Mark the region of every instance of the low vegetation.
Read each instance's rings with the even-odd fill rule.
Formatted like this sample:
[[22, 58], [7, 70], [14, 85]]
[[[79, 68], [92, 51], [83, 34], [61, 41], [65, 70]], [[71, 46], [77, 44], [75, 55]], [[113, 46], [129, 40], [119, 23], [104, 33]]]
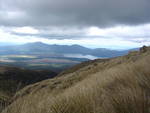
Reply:
[[58, 77], [30, 85], [21, 90], [14, 96], [12, 104], [1, 113], [150, 113], [150, 48], [146, 47], [142, 47], [139, 52], [131, 52], [126, 56], [110, 59], [101, 60], [97, 60], [90, 62], [86, 62], [86, 65], [83, 64], [78, 67], [73, 68], [69, 71], [61, 73]]

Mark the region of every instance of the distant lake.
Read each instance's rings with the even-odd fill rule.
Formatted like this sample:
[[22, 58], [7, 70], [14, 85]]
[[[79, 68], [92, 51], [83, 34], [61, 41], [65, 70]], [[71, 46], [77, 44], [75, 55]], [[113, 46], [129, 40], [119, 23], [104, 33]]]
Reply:
[[64, 54], [64, 57], [73, 58], [84, 58], [92, 60], [96, 59], [100, 58], [92, 55], [88, 55], [78, 54]]

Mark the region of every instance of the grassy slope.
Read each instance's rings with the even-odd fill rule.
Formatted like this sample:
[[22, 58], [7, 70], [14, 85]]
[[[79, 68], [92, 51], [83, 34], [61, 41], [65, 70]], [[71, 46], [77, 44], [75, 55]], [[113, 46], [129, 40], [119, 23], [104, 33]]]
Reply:
[[18, 92], [14, 98], [14, 102], [2, 113], [149, 113], [150, 95], [150, 69], [149, 71], [150, 63], [150, 48], [144, 48], [139, 52], [132, 52], [126, 56], [105, 60], [97, 60], [90, 62], [86, 62], [86, 65], [82, 64], [83, 66], [79, 65], [80, 68], [77, 66], [55, 78], [47, 80], [28, 86], [22, 90]]

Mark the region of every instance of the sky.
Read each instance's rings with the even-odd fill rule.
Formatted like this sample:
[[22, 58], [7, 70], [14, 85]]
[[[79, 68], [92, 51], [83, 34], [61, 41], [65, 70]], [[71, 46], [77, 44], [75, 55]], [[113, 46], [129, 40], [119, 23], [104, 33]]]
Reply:
[[74, 44], [78, 44], [86, 47], [93, 48], [99, 48], [122, 49], [127, 49], [131, 48], [140, 47], [144, 45], [150, 45], [150, 13], [149, 15], [150, 7], [150, 0], [0, 0], [0, 43], [13, 43], [20, 44], [39, 41], [50, 44], [70, 45]]

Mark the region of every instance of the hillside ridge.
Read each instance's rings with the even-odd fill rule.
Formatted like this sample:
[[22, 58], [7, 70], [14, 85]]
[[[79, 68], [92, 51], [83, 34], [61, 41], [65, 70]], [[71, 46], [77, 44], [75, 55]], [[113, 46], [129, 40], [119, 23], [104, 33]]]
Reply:
[[[139, 51], [132, 51], [127, 55], [119, 57], [108, 59], [98, 59], [91, 61], [84, 62], [63, 72], [56, 77], [52, 79], [45, 80], [28, 86], [17, 92], [13, 99], [13, 103], [2, 113], [35, 113], [33, 112], [39, 113], [43, 113], [43, 109], [45, 113], [61, 113], [62, 109], [66, 111], [65, 113], [70, 113], [68, 112], [77, 113], [74, 109], [78, 110], [78, 113], [83, 113], [82, 110], [84, 110], [84, 113], [94, 113], [98, 110], [97, 112], [106, 112], [110, 109], [109, 113], [127, 113], [131, 112], [138, 113], [143, 109], [148, 110], [147, 103], [144, 107], [140, 107], [146, 102], [141, 95], [145, 93], [149, 92], [150, 74], [149, 68], [150, 60], [149, 61], [150, 55], [150, 47], [143, 46]], [[19, 107], [15, 108], [19, 104], [22, 109], [19, 109]], [[131, 108], [127, 106], [130, 102]], [[45, 106], [41, 106], [38, 108], [39, 105], [47, 105]], [[141, 106], [137, 108], [135, 105]], [[109, 109], [105, 109], [107, 105]], [[106, 101], [102, 99], [105, 97]], [[121, 98], [120, 95], [124, 95]], [[97, 101], [98, 98], [101, 101]], [[124, 98], [126, 100], [120, 100]], [[92, 105], [91, 102], [95, 102]], [[137, 103], [135, 102], [140, 102], [141, 104]], [[141, 112], [144, 113], [149, 113], [147, 112]], [[142, 100], [137, 100], [139, 98]], [[62, 107], [66, 105], [67, 107]], [[141, 89], [143, 92], [141, 93]], [[135, 101], [131, 100], [135, 99]]]
[[[86, 77], [91, 74], [96, 73], [98, 72], [96, 71], [100, 71], [111, 68], [111, 67], [119, 65], [123, 63], [127, 63], [134, 62], [140, 59], [144, 56], [145, 56], [150, 53], [150, 48], [148, 47], [146, 47], [146, 51], [144, 45], [139, 51], [133, 51], [129, 52], [129, 54], [124, 56], [108, 59], [99, 59], [88, 61], [86, 61], [82, 63], [72, 67], [73, 68], [67, 69], [68, 70], [62, 72], [57, 76], [53, 79], [42, 81], [41, 84], [46, 83], [49, 81], [51, 82], [51, 81], [55, 83], [52, 85], [57, 85], [56, 83], [58, 82], [59, 84], [63, 83], [60, 81], [64, 81], [68, 79], [72, 83], [68, 84], [67, 82], [65, 88], [67, 88], [74, 84], [75, 83], [79, 82], [77, 81], [82, 81]], [[32, 88], [32, 85], [25, 88], [21, 91], [16, 94], [15, 99], [19, 97], [20, 96], [28, 94], [27, 92], [31, 92], [27, 90], [33, 89]], [[37, 90], [34, 86], [41, 87], [43, 86], [39, 84], [41, 83], [36, 83], [36, 85], [33, 84], [33, 87]], [[143, 51], [143, 47], [144, 49], [145, 51], [144, 52]], [[67, 86], [67, 84], [69, 85], [69, 86]], [[34, 88], [33, 91], [34, 93]], [[92, 69], [93, 67], [93, 71]]]

